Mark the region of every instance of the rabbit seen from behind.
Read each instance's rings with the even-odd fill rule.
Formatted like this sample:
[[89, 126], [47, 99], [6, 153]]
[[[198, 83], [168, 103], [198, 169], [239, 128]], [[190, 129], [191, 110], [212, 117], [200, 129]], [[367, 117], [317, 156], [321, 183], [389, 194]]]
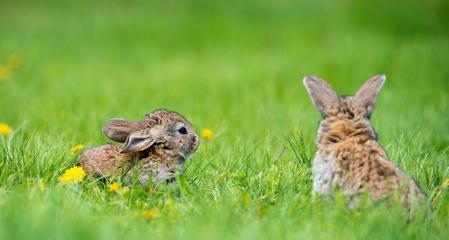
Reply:
[[368, 80], [358, 91], [354, 96], [338, 96], [328, 83], [320, 78], [311, 76], [305, 77], [303, 81], [314, 105], [321, 114], [323, 118], [319, 125], [317, 136], [317, 149], [313, 162], [312, 171], [314, 176], [313, 185], [313, 194], [321, 196], [331, 196], [338, 188], [349, 201], [350, 205], [356, 204], [360, 196], [366, 194], [375, 200], [396, 196], [404, 205], [409, 206], [413, 201], [425, 199], [425, 194], [414, 180], [391, 162], [378, 142], [377, 135], [370, 122], [370, 117], [374, 109], [377, 97], [385, 81], [385, 75], [379, 75]]

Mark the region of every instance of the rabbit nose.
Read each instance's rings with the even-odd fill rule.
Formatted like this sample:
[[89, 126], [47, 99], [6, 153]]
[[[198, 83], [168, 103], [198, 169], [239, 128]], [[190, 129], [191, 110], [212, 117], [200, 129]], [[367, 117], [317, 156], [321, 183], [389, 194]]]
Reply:
[[192, 149], [194, 151], [198, 148], [199, 144], [199, 140], [197, 136], [192, 136], [192, 142], [193, 140]]

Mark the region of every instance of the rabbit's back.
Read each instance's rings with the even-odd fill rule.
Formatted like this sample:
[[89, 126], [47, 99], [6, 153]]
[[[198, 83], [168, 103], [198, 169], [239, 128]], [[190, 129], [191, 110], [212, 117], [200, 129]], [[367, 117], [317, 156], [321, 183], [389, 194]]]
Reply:
[[369, 140], [359, 139], [355, 137], [342, 142], [322, 147], [317, 153], [313, 165], [313, 169], [315, 177], [314, 182], [314, 193], [321, 195], [330, 195], [337, 187], [350, 199], [367, 193], [374, 199], [380, 199], [397, 194], [402, 203], [409, 204], [412, 199], [421, 199], [424, 195], [415, 181], [408, 176], [399, 168], [389, 161], [385, 153], [375, 140]]
[[94, 175], [102, 177], [109, 177], [118, 176], [131, 167], [133, 158], [131, 154], [125, 154], [119, 152], [119, 147], [115, 145], [110, 144], [106, 144], [96, 147], [87, 149], [81, 154], [80, 159], [80, 163], [83, 168], [88, 172]]

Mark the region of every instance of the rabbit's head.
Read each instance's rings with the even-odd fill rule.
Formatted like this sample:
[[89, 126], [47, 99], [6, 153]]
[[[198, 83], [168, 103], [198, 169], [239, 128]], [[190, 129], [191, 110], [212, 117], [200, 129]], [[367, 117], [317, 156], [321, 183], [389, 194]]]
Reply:
[[120, 153], [139, 152], [148, 149], [155, 145], [162, 147], [174, 154], [176, 154], [185, 159], [196, 151], [200, 143], [199, 138], [189, 121], [177, 113], [162, 109], [148, 114], [143, 121], [132, 121], [124, 119], [113, 119], [108, 122], [103, 129], [106, 136], [113, 140], [124, 143], [120, 149]]
[[[378, 95], [385, 81], [385, 75], [378, 75], [367, 80], [354, 96], [339, 96], [326, 81], [317, 77], [308, 76], [303, 79], [304, 84], [310, 96], [315, 107], [321, 114], [324, 120], [321, 123], [319, 132], [331, 129], [339, 129], [339, 131], [334, 132], [334, 135], [346, 135], [348, 131], [356, 131], [364, 133], [376, 139], [377, 139], [377, 135], [372, 128], [369, 120], [375, 106]], [[348, 123], [353, 123], [350, 125], [346, 124]], [[325, 126], [322, 125], [326, 122]]]

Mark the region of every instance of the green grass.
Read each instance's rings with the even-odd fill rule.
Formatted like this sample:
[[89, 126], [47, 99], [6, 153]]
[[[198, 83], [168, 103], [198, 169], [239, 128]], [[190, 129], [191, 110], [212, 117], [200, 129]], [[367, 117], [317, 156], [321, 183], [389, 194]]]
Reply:
[[[201, 238], [220, 239], [361, 239], [447, 239], [449, 232], [449, 188], [441, 186], [449, 176], [449, 32], [447, 27], [449, 7], [447, 1], [330, 1], [181, 1], [161, 1], [147, 2], [123, 1], [50, 1], [38, 3], [4, 1], [0, 2], [0, 64], [5, 63], [11, 54], [18, 54], [24, 62], [7, 80], [0, 80], [0, 121], [12, 125], [14, 132], [0, 141], [0, 239], [196, 239]], [[300, 79], [310, 73], [325, 78], [341, 93], [353, 93], [368, 77], [385, 72], [387, 79], [372, 121], [390, 158], [420, 182], [435, 207], [430, 215], [409, 219], [402, 209], [367, 204], [356, 210], [347, 210], [341, 200], [331, 203], [312, 199], [310, 165], [315, 145], [315, 133], [320, 115], [314, 110]], [[180, 112], [192, 122], [198, 131], [208, 127], [215, 132], [211, 141], [203, 140], [198, 152], [188, 161], [186, 170], [176, 183], [159, 188], [156, 194], [149, 194], [147, 189], [133, 188], [126, 194], [115, 194], [108, 192], [106, 183], [90, 177], [77, 186], [61, 186], [56, 178], [77, 162], [68, 149], [78, 143], [93, 146], [109, 142], [100, 131], [103, 124], [111, 117], [141, 118], [147, 113], [162, 107]], [[155, 209], [159, 214], [152, 222], [143, 218], [142, 211]], [[42, 191], [37, 185], [45, 181], [46, 189]]]

